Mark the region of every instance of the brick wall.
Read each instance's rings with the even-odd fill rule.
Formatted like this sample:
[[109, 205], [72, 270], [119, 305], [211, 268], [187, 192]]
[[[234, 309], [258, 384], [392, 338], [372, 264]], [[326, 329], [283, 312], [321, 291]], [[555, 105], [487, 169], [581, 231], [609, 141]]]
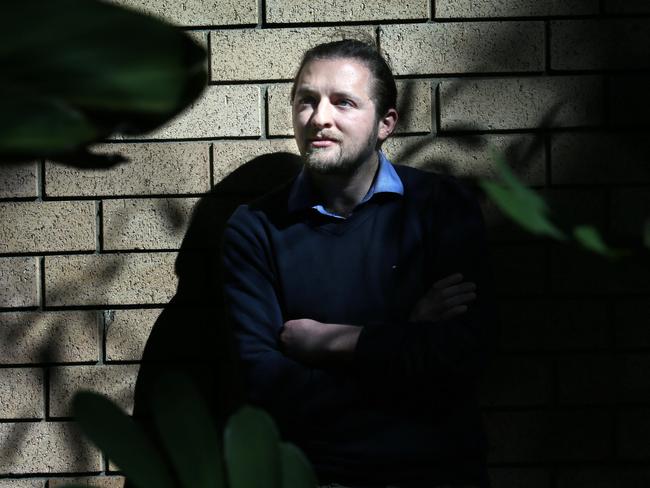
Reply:
[[[301, 53], [315, 43], [345, 36], [366, 35], [376, 38], [398, 75], [402, 121], [397, 135], [385, 147], [397, 162], [469, 178], [494, 174], [489, 147], [504, 151], [524, 182], [543, 191], [562, 222], [598, 224], [615, 242], [636, 245], [644, 218], [650, 215], [650, 170], [647, 143], [650, 4], [641, 0], [380, 0], [329, 0], [315, 3], [307, 0], [112, 0], [160, 16], [182, 26], [209, 50], [210, 85], [201, 99], [169, 125], [141, 138], [108, 140], [98, 150], [124, 153], [131, 161], [108, 171], [76, 170], [44, 161], [0, 171], [0, 487], [55, 487], [72, 478], [98, 486], [119, 487], [123, 481], [102, 456], [82, 439], [71, 417], [69, 400], [80, 387], [106, 393], [129, 411], [133, 409], [133, 391], [147, 337], [161, 311], [177, 290], [177, 260], [194, 206], [216, 187], [221, 190], [213, 207], [222, 221], [234, 201], [267, 189], [283, 175], [278, 166], [262, 162], [252, 171], [232, 180], [246, 162], [267, 152], [294, 152], [288, 100], [289, 83]], [[495, 488], [641, 487], [650, 484], [650, 285], [648, 259], [633, 259], [613, 265], [568, 246], [560, 246], [523, 234], [485, 203], [504, 325], [499, 349], [481, 396], [492, 447], [490, 461]]]

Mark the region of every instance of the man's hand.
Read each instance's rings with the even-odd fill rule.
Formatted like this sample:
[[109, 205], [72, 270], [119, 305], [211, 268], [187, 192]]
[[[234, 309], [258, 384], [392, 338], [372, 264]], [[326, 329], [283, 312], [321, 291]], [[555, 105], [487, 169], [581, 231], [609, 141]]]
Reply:
[[350, 325], [322, 323], [308, 318], [286, 321], [280, 335], [280, 343], [286, 354], [304, 363], [316, 363], [331, 358], [348, 359], [352, 357], [362, 327]]
[[416, 304], [410, 316], [409, 320], [413, 322], [438, 321], [448, 319], [466, 312], [468, 308], [468, 304], [476, 299], [476, 287], [475, 283], [469, 282], [463, 282], [463, 277], [461, 273], [456, 273], [440, 280], [433, 284], [431, 288]]

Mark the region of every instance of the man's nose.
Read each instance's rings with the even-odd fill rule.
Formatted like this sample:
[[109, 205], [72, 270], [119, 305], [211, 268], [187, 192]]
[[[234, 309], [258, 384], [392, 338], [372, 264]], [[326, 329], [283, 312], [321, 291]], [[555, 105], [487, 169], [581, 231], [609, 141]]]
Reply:
[[314, 112], [312, 116], [312, 124], [317, 127], [328, 127], [332, 125], [332, 105], [326, 99], [321, 99], [315, 107]]

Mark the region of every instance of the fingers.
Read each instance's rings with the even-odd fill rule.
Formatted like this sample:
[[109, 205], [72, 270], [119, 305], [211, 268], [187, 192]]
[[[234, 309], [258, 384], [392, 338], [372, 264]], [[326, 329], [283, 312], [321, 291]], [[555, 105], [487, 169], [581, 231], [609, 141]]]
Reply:
[[471, 293], [476, 291], [476, 284], [472, 282], [465, 282], [460, 284], [448, 287], [439, 291], [441, 298], [444, 299], [458, 295], [466, 294]]
[[455, 273], [440, 280], [434, 283], [433, 286], [434, 289], [441, 290], [448, 287], [462, 282], [463, 275], [459, 273]]
[[446, 311], [442, 314], [441, 315], [441, 320], [446, 320], [462, 314], [466, 312], [467, 312], [468, 308], [466, 305], [459, 305], [461, 306], [454, 307]]
[[471, 302], [475, 300], [477, 296], [476, 293], [470, 292], [471, 293], [466, 293], [458, 295], [453, 296], [443, 301], [443, 309], [449, 309], [461, 305], [469, 304]]

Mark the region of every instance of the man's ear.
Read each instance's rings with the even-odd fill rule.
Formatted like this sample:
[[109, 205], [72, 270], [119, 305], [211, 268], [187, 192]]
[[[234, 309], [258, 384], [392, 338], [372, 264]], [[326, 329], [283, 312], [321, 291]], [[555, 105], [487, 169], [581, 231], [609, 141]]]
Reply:
[[394, 132], [398, 119], [398, 113], [396, 109], [390, 108], [383, 117], [380, 118], [378, 122], [378, 140], [380, 143], [384, 141]]

